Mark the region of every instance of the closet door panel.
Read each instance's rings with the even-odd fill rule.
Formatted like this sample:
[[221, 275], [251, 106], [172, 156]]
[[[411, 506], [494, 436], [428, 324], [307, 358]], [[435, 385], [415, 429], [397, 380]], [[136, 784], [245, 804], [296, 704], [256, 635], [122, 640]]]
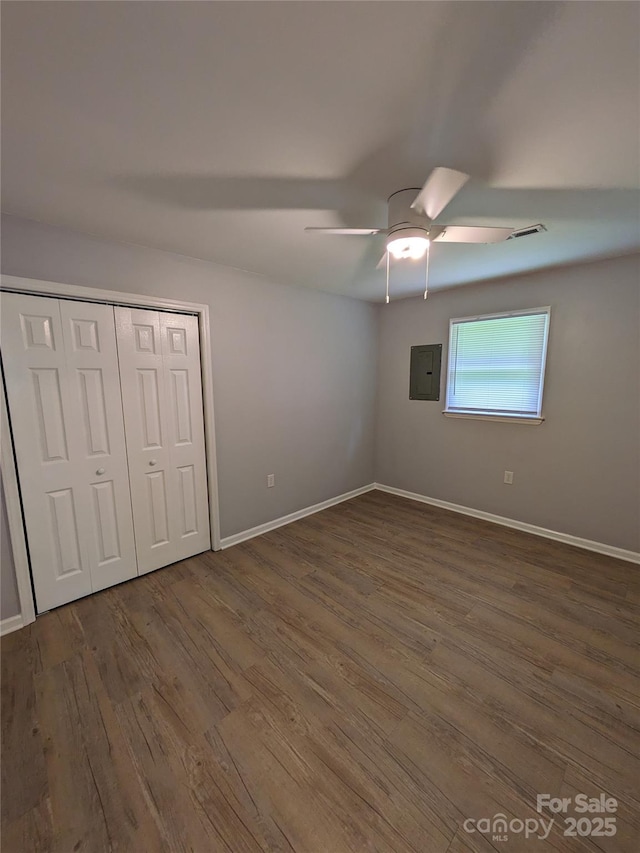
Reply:
[[3, 294], [1, 299], [2, 315], [2, 354], [10, 413], [38, 611], [44, 611], [92, 592], [89, 544], [83, 534], [87, 525], [86, 501], [82, 479], [76, 462], [77, 442], [75, 427], [77, 417], [69, 385], [59, 301], [17, 294]]
[[2, 347], [8, 399], [17, 459], [37, 609], [41, 612], [137, 575], [116, 348], [113, 309], [108, 306], [15, 294], [2, 294]]
[[168, 439], [172, 461], [171, 476], [177, 506], [175, 535], [184, 542], [184, 547], [196, 549], [193, 554], [210, 548], [209, 510], [205, 460], [206, 456], [205, 442], [198, 324], [195, 316], [161, 313], [159, 317], [166, 389], [170, 410], [168, 422]]
[[71, 394], [76, 415], [75, 425], [77, 432], [77, 464], [81, 470], [87, 518], [87, 536], [90, 540], [90, 564], [93, 592], [138, 575], [137, 568], [119, 375], [115, 333], [113, 306], [62, 300], [60, 308]]
[[115, 307], [116, 327], [124, 407], [139, 572], [144, 573], [208, 549], [210, 543], [198, 329], [196, 317], [139, 309]]
[[126, 440], [139, 572], [143, 573], [174, 561], [169, 524], [169, 512], [167, 486], [169, 455], [165, 439], [164, 413], [166, 409], [159, 321], [157, 312], [115, 307], [116, 331], [126, 432]]

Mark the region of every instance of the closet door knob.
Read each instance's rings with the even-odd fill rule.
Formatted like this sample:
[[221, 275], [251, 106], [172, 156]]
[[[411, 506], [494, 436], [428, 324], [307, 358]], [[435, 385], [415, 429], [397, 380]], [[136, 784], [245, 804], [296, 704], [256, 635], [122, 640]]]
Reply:
[[103, 475], [105, 472], [105, 468], [101, 468], [103, 467], [96, 469], [96, 475]]
[[155, 466], [157, 464], [157, 460], [153, 459], [152, 458], [149, 462], [150, 467], [151, 466]]

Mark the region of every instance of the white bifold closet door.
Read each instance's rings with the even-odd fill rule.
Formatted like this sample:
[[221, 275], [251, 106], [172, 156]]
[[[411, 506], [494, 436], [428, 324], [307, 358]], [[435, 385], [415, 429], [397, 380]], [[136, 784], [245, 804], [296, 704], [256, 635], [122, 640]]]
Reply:
[[135, 576], [137, 572], [113, 310], [112, 306], [53, 299], [17, 294], [2, 294], [2, 352], [9, 407], [38, 612], [49, 609]]
[[144, 573], [209, 549], [210, 537], [198, 324], [195, 316], [120, 307], [115, 307], [115, 315], [132, 501], [139, 574]]

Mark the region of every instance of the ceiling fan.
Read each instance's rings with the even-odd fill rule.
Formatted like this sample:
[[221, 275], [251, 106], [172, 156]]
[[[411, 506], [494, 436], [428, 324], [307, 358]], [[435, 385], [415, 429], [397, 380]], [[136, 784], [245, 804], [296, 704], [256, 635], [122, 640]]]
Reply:
[[[449, 168], [437, 167], [430, 174], [422, 189], [403, 189], [392, 194], [388, 200], [388, 225], [387, 229], [373, 228], [335, 228], [307, 227], [304, 231], [336, 235], [386, 235], [386, 250], [377, 268], [386, 263], [387, 275], [387, 299], [388, 303], [389, 264], [390, 256], [396, 259], [419, 259], [426, 256], [425, 293], [426, 299], [428, 282], [429, 248], [432, 242], [479, 243], [496, 243], [508, 239], [517, 233], [512, 227], [491, 227], [467, 225], [433, 226], [434, 221], [468, 180], [470, 175]], [[536, 230], [544, 230], [544, 226], [535, 226]]]

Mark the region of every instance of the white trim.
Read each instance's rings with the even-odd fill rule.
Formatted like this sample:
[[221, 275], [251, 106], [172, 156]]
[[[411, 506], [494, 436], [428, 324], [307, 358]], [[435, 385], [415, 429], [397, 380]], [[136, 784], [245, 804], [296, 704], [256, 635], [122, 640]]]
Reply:
[[0, 637], [18, 630], [25, 626], [22, 614], [17, 614], [17, 615], [0, 620]]
[[160, 297], [142, 295], [85, 286], [25, 278], [2, 274], [0, 284], [0, 290], [6, 290], [20, 293], [41, 295], [45, 294], [54, 298], [59, 297], [91, 302], [105, 302], [110, 304], [129, 305], [134, 307], [156, 309], [195, 314], [200, 314], [209, 307], [200, 303], [192, 303]]
[[6, 393], [3, 377], [0, 390], [0, 462], [11, 548], [13, 557], [20, 608], [21, 626], [31, 624], [36, 618], [30, 572], [29, 560], [22, 514], [22, 509], [17, 472], [9, 423]]
[[378, 483], [374, 483], [375, 489], [402, 497], [473, 517], [549, 539], [557, 541], [587, 550], [630, 562], [640, 564], [640, 552], [632, 551], [538, 526], [502, 516], [404, 490]]
[[445, 417], [452, 418], [470, 419], [501, 422], [508, 423], [517, 423], [527, 425], [540, 425], [546, 420], [542, 417], [521, 415], [502, 415], [486, 413], [480, 414], [481, 413], [462, 412], [443, 410], [442, 413]]
[[362, 487], [281, 517], [222, 539], [220, 546], [224, 549], [261, 535], [338, 504], [351, 499], [375, 489], [376, 485], [372, 483]]
[[456, 323], [473, 322], [481, 320], [497, 319], [504, 318], [534, 315], [546, 312], [550, 315], [551, 306], [541, 306], [537, 308], [527, 309], [518, 309], [511, 311], [498, 312], [487, 314], [454, 318], [450, 318], [450, 324]]
[[[0, 281], [0, 291], [11, 291], [34, 295], [68, 298], [90, 302], [102, 302], [160, 310], [197, 314], [200, 336], [204, 416], [212, 550], [220, 550], [219, 507], [213, 395], [212, 366], [209, 309], [208, 305], [96, 288], [6, 275], [2, 275]], [[19, 494], [17, 473], [8, 423], [5, 387], [2, 387], [1, 430], [2, 436], [0, 462], [5, 490], [8, 520], [22, 614], [22, 623], [26, 625], [35, 620], [35, 609], [31, 584], [26, 538], [23, 522]]]
[[[209, 308], [205, 305], [198, 316], [199, 333], [200, 337], [201, 370], [204, 418], [207, 476], [209, 488], [209, 509], [212, 549], [216, 551], [221, 549], [220, 538], [219, 507], [217, 464], [212, 373], [211, 332], [209, 313]], [[208, 369], [204, 369], [204, 365], [208, 365]]]

